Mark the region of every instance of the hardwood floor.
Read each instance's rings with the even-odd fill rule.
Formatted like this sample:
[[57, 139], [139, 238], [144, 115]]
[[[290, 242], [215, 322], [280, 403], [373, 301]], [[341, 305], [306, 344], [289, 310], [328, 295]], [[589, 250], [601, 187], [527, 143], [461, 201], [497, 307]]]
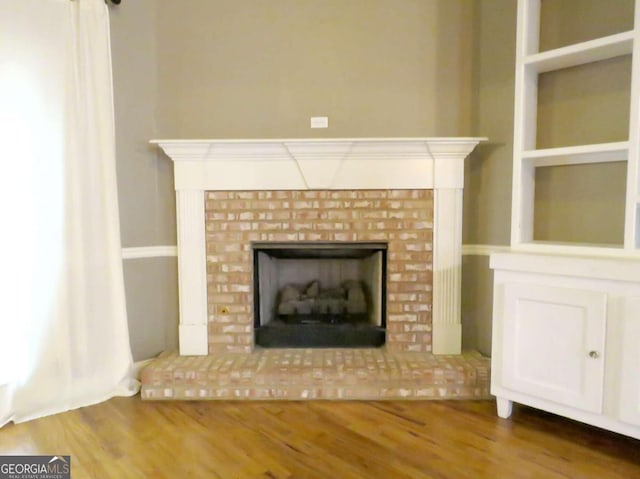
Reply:
[[431, 401], [331, 402], [327, 401], [281, 402], [142, 402], [139, 397], [113, 399], [102, 404], [0, 429], [0, 455], [21, 454], [48, 454], [71, 455], [73, 478], [431, 478], [572, 478], [640, 478], [640, 441], [597, 429], [525, 407], [516, 407], [512, 420], [498, 419], [493, 401]]

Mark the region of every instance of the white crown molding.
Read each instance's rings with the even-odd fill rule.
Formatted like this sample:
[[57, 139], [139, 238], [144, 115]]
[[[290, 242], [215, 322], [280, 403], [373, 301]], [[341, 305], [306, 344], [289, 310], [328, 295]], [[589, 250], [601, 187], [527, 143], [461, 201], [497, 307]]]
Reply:
[[175, 190], [233, 190], [310, 189], [403, 189], [426, 188], [462, 188], [464, 160], [477, 144], [486, 138], [384, 138], [244, 140], [153, 140], [175, 163]]
[[245, 160], [266, 160], [289, 159], [292, 154], [296, 159], [342, 157], [346, 151], [352, 157], [371, 158], [377, 156], [386, 158], [425, 157], [464, 159], [479, 142], [488, 140], [483, 137], [418, 137], [416, 138], [356, 138], [314, 139], [154, 139], [149, 143], [159, 145], [173, 161], [187, 161], [196, 159], [202, 161], [223, 161], [228, 159]]
[[135, 247], [127, 247], [121, 249], [122, 259], [140, 259], [147, 258], [170, 257], [177, 257], [177, 246], [166, 245], [168, 246], [157, 246]]

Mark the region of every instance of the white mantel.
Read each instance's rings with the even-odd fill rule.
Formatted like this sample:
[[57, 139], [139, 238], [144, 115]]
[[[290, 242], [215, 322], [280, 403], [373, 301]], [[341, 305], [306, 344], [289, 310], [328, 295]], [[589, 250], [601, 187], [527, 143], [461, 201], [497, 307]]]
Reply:
[[462, 199], [464, 160], [477, 144], [486, 138], [383, 138], [236, 140], [152, 140], [174, 161], [177, 216], [180, 306], [180, 353], [184, 355], [207, 355], [207, 317], [204, 191], [228, 190], [383, 189], [434, 189], [433, 290], [433, 352], [437, 354], [459, 354], [461, 350], [460, 291], [461, 265]]

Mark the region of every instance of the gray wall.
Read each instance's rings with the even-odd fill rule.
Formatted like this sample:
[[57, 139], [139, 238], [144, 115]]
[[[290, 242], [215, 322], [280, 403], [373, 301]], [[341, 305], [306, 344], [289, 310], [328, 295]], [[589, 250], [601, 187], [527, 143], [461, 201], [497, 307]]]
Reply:
[[[158, 24], [159, 78], [159, 131], [162, 136], [184, 138], [348, 137], [468, 135], [470, 131], [471, 57], [472, 0], [184, 0], [159, 2]], [[310, 116], [329, 116], [329, 128], [310, 130]]]
[[[110, 9], [116, 131], [117, 172], [122, 244], [124, 248], [169, 245], [176, 245], [175, 204], [173, 188], [173, 167], [170, 161], [160, 156], [156, 148], [150, 145], [149, 140], [157, 137], [158, 65], [156, 16], [157, 0], [135, 0]], [[134, 360], [148, 359], [167, 349], [177, 349], [177, 264], [175, 257], [124, 260], [125, 285], [131, 344]]]
[[[482, 245], [509, 245], [513, 142], [513, 114], [516, 20], [516, 2], [511, 0], [476, 1], [473, 16], [473, 50], [471, 60], [473, 64], [472, 129], [473, 136], [487, 136], [489, 141], [478, 146], [466, 161], [463, 218], [463, 243]], [[463, 260], [462, 283], [462, 305], [463, 349], [476, 349], [485, 354], [489, 354], [491, 350], [492, 273], [489, 268], [489, 256], [465, 256]]]

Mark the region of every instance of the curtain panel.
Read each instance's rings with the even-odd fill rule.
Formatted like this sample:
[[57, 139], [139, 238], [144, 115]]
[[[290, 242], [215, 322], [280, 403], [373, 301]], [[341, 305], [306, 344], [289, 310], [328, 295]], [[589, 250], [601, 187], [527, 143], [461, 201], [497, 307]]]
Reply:
[[3, 0], [0, 5], [0, 128], [3, 173], [0, 180], [0, 205], [4, 226], [0, 244], [7, 258], [0, 274], [3, 311], [0, 320], [0, 425], [26, 420], [100, 402], [116, 395], [133, 395], [139, 388], [133, 374], [124, 293], [115, 168], [115, 140], [108, 10], [103, 0]]

